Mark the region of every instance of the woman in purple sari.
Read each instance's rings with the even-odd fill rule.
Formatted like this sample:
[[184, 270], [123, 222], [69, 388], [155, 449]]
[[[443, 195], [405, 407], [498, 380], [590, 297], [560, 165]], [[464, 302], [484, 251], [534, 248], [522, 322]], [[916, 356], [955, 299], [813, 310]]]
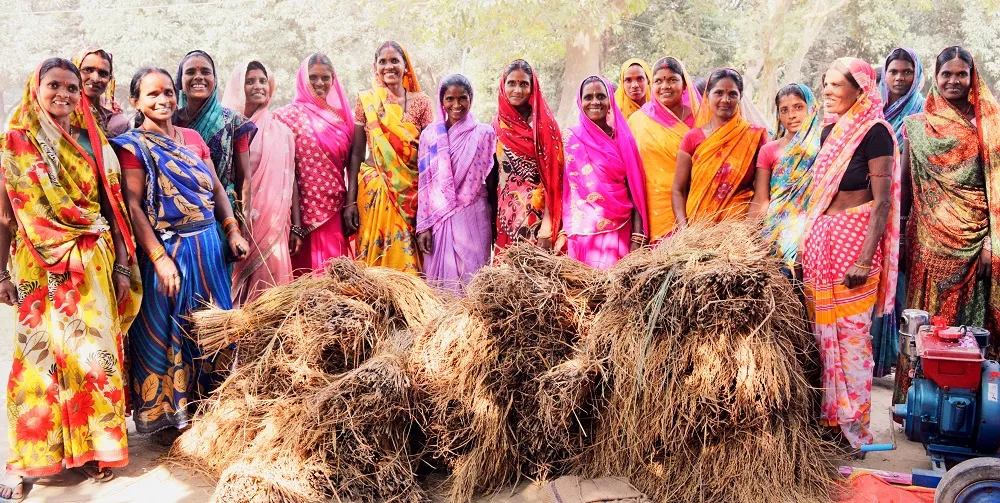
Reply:
[[418, 190], [417, 235], [418, 246], [424, 257], [424, 273], [428, 281], [439, 286], [459, 291], [481, 267], [489, 263], [494, 233], [497, 176], [495, 154], [497, 139], [492, 126], [478, 122], [470, 112], [474, 90], [468, 79], [457, 73], [444, 78], [439, 88], [440, 118], [421, 133], [418, 154]]
[[563, 193], [563, 230], [565, 234], [567, 255], [596, 268], [608, 268], [630, 252], [648, 243], [648, 227], [645, 221], [646, 209], [644, 169], [634, 138], [622, 113], [610, 93], [610, 85], [603, 77], [591, 76], [582, 81], [577, 101], [580, 125], [570, 128], [565, 151], [566, 166]]

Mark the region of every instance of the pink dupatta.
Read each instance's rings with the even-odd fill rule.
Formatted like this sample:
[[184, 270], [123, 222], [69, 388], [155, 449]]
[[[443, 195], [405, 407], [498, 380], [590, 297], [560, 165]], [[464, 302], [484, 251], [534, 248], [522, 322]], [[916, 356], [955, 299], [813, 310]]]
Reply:
[[[631, 221], [633, 204], [643, 218], [644, 232], [648, 235], [647, 209], [645, 193], [645, 177], [642, 162], [633, 136], [622, 113], [614, 99], [610, 99], [608, 122], [614, 132], [612, 137], [587, 117], [578, 91], [577, 103], [580, 125], [570, 128], [570, 134], [567, 140], [563, 206], [564, 216], [563, 228], [568, 236], [594, 235], [617, 230]], [[600, 78], [610, 96], [611, 87], [606, 79]]]
[[[841, 71], [852, 75], [863, 91], [862, 98], [843, 116], [829, 116], [824, 119], [825, 124], [835, 124], [822, 147], [813, 167], [812, 202], [806, 220], [805, 233], [801, 242], [805, 243], [816, 220], [823, 215], [838, 192], [841, 180], [855, 151], [873, 126], [882, 123], [891, 132], [893, 128], [884, 118], [883, 106], [876, 80], [876, 73], [869, 63], [857, 58], [842, 58], [835, 61], [833, 66]], [[886, 227], [879, 245], [882, 252], [883, 261], [876, 303], [876, 316], [893, 312], [897, 279], [900, 230], [899, 225], [901, 186], [901, 170], [898, 156], [894, 155], [890, 198], [891, 208]]]
[[[235, 264], [233, 274], [233, 287], [234, 298], [252, 299], [251, 292], [244, 292], [244, 284], [255, 290], [254, 281], [249, 281], [255, 274], [266, 284], [282, 284], [291, 280], [291, 266], [287, 248], [294, 180], [294, 137], [292, 131], [285, 125], [274, 119], [268, 107], [271, 97], [268, 102], [259, 107], [250, 119], [257, 127], [257, 133], [250, 145], [252, 206], [247, 216], [251, 245], [250, 253], [247, 259]], [[245, 115], [246, 96], [244, 87], [248, 65], [255, 61], [264, 66], [259, 60], [250, 60], [238, 66], [231, 76], [221, 100], [222, 105]], [[272, 97], [276, 86], [273, 74], [266, 69], [269, 83], [269, 96]], [[261, 266], [267, 266], [263, 274], [258, 274]]]

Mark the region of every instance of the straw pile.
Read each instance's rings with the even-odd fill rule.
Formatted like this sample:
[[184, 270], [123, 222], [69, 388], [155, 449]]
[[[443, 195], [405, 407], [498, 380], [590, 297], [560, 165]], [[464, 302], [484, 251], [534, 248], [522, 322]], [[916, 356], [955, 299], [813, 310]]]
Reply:
[[[814, 349], [799, 299], [752, 224], [730, 222], [711, 227], [695, 226], [680, 231], [656, 249], [629, 255], [611, 270], [607, 300], [596, 317], [579, 366], [589, 370], [592, 361], [599, 360], [608, 394], [600, 407], [595, 440], [577, 466], [580, 472], [596, 476], [607, 474], [625, 476], [654, 500], [678, 502], [728, 501], [737, 503], [829, 501], [833, 453], [811, 420], [813, 392], [806, 377]], [[588, 391], [577, 384], [577, 399]]]
[[195, 333], [206, 352], [221, 350], [234, 344], [238, 345], [238, 368], [202, 406], [191, 428], [178, 439], [170, 455], [177, 462], [220, 478], [215, 497], [217, 501], [255, 502], [260, 501], [310, 502], [337, 499], [361, 501], [421, 501], [425, 498], [414, 477], [416, 458], [408, 438], [413, 421], [410, 379], [406, 375], [406, 362], [413, 331], [421, 330], [441, 304], [423, 281], [406, 274], [379, 268], [368, 268], [347, 259], [332, 262], [326, 273], [272, 289], [240, 310], [205, 310], [194, 315]]
[[509, 248], [498, 259], [499, 264], [482, 269], [467, 287], [467, 296], [429, 324], [427, 330], [417, 336], [411, 357], [410, 370], [419, 393], [429, 451], [452, 469], [448, 482], [451, 502], [467, 502], [476, 493], [494, 491], [523, 477], [541, 479], [564, 472], [581, 443], [575, 437], [580, 429], [564, 429], [559, 436], [549, 436], [541, 420], [538, 395], [544, 374], [574, 355], [574, 347], [604, 297], [605, 275], [569, 258], [555, 256], [529, 244]]

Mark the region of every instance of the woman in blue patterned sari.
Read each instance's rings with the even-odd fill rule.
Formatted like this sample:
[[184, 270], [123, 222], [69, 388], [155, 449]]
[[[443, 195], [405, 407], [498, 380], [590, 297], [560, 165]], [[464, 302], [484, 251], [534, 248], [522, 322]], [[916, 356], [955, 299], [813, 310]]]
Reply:
[[[140, 254], [140, 268], [146, 290], [138, 315], [129, 332], [133, 416], [138, 433], [163, 432], [159, 441], [168, 444], [190, 421], [193, 403], [220, 383], [227, 364], [216, 357], [204, 358], [196, 343], [186, 336], [187, 319], [192, 311], [208, 303], [226, 309], [231, 308], [230, 280], [223, 260], [224, 246], [239, 260], [246, 257], [249, 246], [242, 236], [224, 187], [216, 175], [208, 147], [196, 131], [174, 126], [170, 121], [177, 104], [174, 83], [166, 70], [146, 68], [137, 73], [130, 86], [131, 104], [139, 112], [137, 128], [113, 139], [126, 179], [126, 199], [133, 219], [134, 235], [144, 254]], [[217, 221], [222, 223], [228, 243], [223, 243], [215, 229]]]

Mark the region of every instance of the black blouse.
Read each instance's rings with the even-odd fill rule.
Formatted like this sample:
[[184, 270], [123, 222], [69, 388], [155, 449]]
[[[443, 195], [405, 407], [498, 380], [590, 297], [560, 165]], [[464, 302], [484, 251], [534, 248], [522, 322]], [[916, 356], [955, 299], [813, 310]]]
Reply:
[[[838, 188], [839, 191], [852, 191], [863, 190], [869, 187], [869, 174], [868, 161], [876, 158], [893, 155], [894, 146], [892, 133], [884, 124], [878, 123], [869, 130], [855, 151], [851, 159]], [[821, 136], [821, 144], [825, 142], [835, 124], [831, 124], [824, 127]]]

